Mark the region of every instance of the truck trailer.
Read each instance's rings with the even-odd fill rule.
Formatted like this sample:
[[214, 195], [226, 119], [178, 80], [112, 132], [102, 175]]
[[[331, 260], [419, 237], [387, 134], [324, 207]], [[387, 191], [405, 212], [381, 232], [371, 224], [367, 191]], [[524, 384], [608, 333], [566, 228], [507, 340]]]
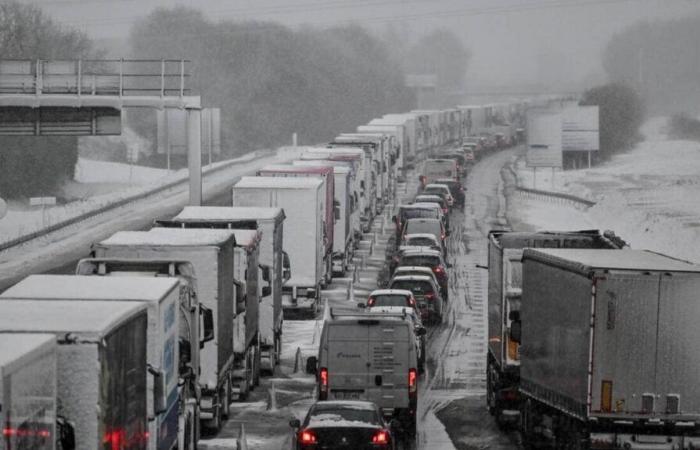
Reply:
[[195, 449], [201, 433], [200, 426], [200, 400], [199, 375], [201, 370], [200, 350], [212, 340], [214, 335], [212, 311], [199, 303], [195, 270], [190, 262], [178, 260], [86, 258], [79, 261], [76, 267], [76, 275], [83, 275], [113, 277], [133, 276], [148, 277], [168, 277], [179, 280], [178, 306], [179, 324], [178, 346], [179, 350], [178, 361], [179, 384], [178, 395], [179, 408], [178, 427], [178, 449]]
[[234, 281], [234, 253], [235, 237], [231, 231], [221, 230], [190, 230], [155, 228], [149, 231], [120, 231], [104, 241], [93, 245], [93, 252], [96, 257], [103, 258], [154, 259], [172, 259], [189, 261], [194, 268], [200, 304], [212, 311], [213, 323], [212, 345], [205, 345], [200, 351], [201, 372], [199, 377], [201, 394], [200, 409], [201, 425], [209, 429], [218, 430], [224, 417], [228, 416], [232, 395], [232, 384], [234, 360], [233, 343], [233, 327], [235, 294]]
[[553, 445], [557, 448], [690, 449], [700, 447], [700, 395], [696, 383], [700, 367], [700, 354], [697, 350], [700, 334], [697, 319], [700, 315], [700, 266], [648, 251], [634, 250], [530, 249], [523, 252], [523, 297], [518, 328], [512, 337], [521, 343], [521, 376], [520, 391], [524, 399], [522, 406], [521, 433], [526, 446]]
[[56, 432], [56, 338], [54, 334], [4, 333], [0, 336], [1, 343], [0, 348], [0, 422], [3, 432], [0, 438], [0, 449], [5, 450], [21, 449], [52, 450], [56, 448], [56, 440], [58, 436]]
[[[30, 275], [6, 291], [2, 297], [5, 302], [13, 300], [31, 300], [51, 302], [56, 300], [88, 303], [96, 301], [103, 302], [138, 302], [147, 305], [148, 326], [146, 338], [147, 346], [147, 363], [149, 367], [158, 368], [164, 376], [164, 386], [155, 386], [152, 376], [148, 378], [146, 397], [149, 421], [148, 428], [148, 448], [152, 450], [177, 448], [178, 439], [179, 408], [178, 389], [179, 350], [178, 345], [179, 323], [178, 317], [179, 299], [179, 281], [173, 278], [149, 278], [136, 276], [102, 277], [67, 275]], [[166, 402], [161, 411], [154, 410], [156, 406], [154, 400], [159, 394], [155, 391], [165, 387], [164, 397]]]
[[260, 287], [259, 320], [260, 368], [273, 373], [275, 365], [279, 362], [282, 342], [282, 286], [291, 276], [288, 256], [283, 249], [283, 237], [285, 214], [281, 208], [252, 207], [211, 207], [191, 206], [185, 208], [170, 221], [156, 221], [157, 226], [165, 226], [187, 228], [209, 228], [216, 229], [257, 230], [262, 234], [259, 252], [259, 264], [262, 280], [268, 284]]
[[499, 425], [513, 425], [519, 423], [520, 399], [518, 392], [520, 373], [519, 344], [509, 338], [511, 324], [518, 317], [522, 301], [522, 269], [521, 260], [524, 248], [578, 248], [601, 249], [620, 249], [625, 247], [626, 243], [609, 231], [602, 233], [597, 230], [566, 231], [513, 232], [497, 230], [491, 230], [488, 236], [488, 327], [487, 384], [487, 405], [490, 413], [494, 415]]
[[[152, 376], [160, 385], [164, 380], [163, 374], [154, 368], [152, 375], [147, 372], [147, 313], [145, 304], [138, 302], [120, 302], [102, 301], [82, 302], [57, 300], [45, 301], [53, 296], [49, 289], [37, 289], [38, 300], [8, 300], [7, 293], [0, 294], [0, 341], [7, 333], [20, 334], [50, 333], [54, 335], [57, 343], [57, 363], [56, 370], [57, 414], [74, 428], [74, 449], [79, 450], [114, 449], [146, 450], [148, 446], [147, 378]], [[163, 394], [154, 399], [156, 410], [161, 410], [166, 401]], [[93, 293], [81, 290], [77, 295], [89, 298]]]
[[324, 281], [324, 255], [325, 249], [323, 231], [323, 219], [321, 202], [326, 193], [322, 189], [322, 180], [314, 178], [252, 177], [243, 177], [232, 187], [233, 206], [281, 207], [285, 213], [284, 240], [289, 253], [292, 271], [291, 278], [282, 286], [282, 297], [283, 311], [289, 315], [302, 312], [315, 316], [318, 311], [321, 286]]

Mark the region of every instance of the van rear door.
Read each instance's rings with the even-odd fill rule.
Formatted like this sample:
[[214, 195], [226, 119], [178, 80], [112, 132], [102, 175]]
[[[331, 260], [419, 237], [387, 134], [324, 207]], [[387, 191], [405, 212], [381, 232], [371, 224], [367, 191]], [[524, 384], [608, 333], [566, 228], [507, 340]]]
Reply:
[[355, 321], [332, 323], [328, 330], [328, 364], [329, 386], [330, 390], [329, 399], [366, 399], [366, 390], [369, 384], [369, 378], [368, 367], [370, 363], [368, 347], [368, 331], [371, 326], [362, 320]]
[[404, 321], [384, 320], [368, 328], [369, 351], [371, 359], [369, 369], [368, 400], [373, 401], [383, 409], [402, 408], [408, 408], [408, 376], [410, 361], [411, 347], [415, 345], [414, 337], [410, 336], [409, 323]]

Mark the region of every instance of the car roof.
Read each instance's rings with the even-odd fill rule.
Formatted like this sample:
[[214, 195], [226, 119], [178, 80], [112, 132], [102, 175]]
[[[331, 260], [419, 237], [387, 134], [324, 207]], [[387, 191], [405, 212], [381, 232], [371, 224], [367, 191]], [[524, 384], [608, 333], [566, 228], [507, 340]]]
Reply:
[[426, 185], [425, 188], [426, 189], [433, 187], [445, 188], [449, 189], [449, 188], [446, 184], [440, 183], [430, 183]]
[[[443, 211], [439, 208], [441, 207], [435, 203], [429, 202], [417, 202], [413, 204], [411, 205], [413, 205], [421, 207], [423, 209], [433, 209]], [[438, 198], [440, 197], [435, 196]]]
[[418, 218], [411, 218], [407, 219], [406, 223], [434, 223], [441, 224], [441, 223], [440, 219], [427, 217], [420, 217]]
[[413, 295], [411, 291], [407, 290], [399, 289], [380, 289], [370, 292], [369, 296], [382, 295], [398, 295], [411, 296]]
[[391, 282], [398, 281], [428, 281], [432, 282], [433, 280], [432, 278], [426, 275], [403, 275], [399, 276], [396, 276], [392, 278]]
[[430, 273], [431, 276], [435, 276], [430, 268], [423, 266], [399, 266], [395, 269], [394, 273], [398, 272], [399, 271], [414, 271]]
[[441, 251], [433, 249], [429, 247], [417, 247], [417, 246], [410, 249], [406, 249], [402, 256], [417, 255], [437, 256], [441, 256]]

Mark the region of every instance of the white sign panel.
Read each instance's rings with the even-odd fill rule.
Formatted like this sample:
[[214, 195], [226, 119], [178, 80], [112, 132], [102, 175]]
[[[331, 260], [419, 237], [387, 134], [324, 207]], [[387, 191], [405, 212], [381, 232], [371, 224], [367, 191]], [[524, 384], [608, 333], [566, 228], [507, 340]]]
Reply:
[[599, 142], [599, 106], [569, 106], [562, 111], [562, 151], [598, 151], [600, 147]]
[[527, 114], [527, 148], [526, 161], [528, 167], [562, 167], [562, 118], [560, 112], [530, 110]]

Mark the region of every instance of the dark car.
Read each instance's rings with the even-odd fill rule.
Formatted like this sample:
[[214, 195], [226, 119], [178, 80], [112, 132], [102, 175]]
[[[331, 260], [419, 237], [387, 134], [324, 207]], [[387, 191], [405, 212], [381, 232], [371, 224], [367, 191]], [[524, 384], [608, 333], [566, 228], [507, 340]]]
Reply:
[[440, 212], [433, 208], [426, 205], [400, 205], [396, 216], [393, 216], [392, 219], [396, 225], [396, 237], [399, 238], [405, 222], [409, 219], [418, 218], [440, 218]]
[[417, 248], [413, 251], [407, 250], [401, 254], [397, 262], [396, 266], [422, 266], [431, 268], [437, 279], [444, 297], [446, 300], [448, 297], [448, 275], [447, 270], [448, 266], [445, 262], [440, 251], [422, 248]]
[[385, 450], [394, 449], [394, 438], [391, 430], [376, 404], [364, 401], [320, 401], [311, 406], [303, 422], [296, 419], [290, 421], [290, 426], [295, 429], [292, 448], [298, 450], [315, 449], [350, 449]]
[[461, 182], [451, 179], [439, 179], [434, 181], [437, 184], [442, 184], [447, 185], [450, 190], [450, 192], [454, 199], [454, 203], [461, 209], [463, 209], [465, 205], [465, 198], [466, 200], [465, 190]]
[[395, 290], [406, 290], [413, 293], [423, 320], [427, 322], [438, 323], [442, 321], [443, 301], [439, 288], [430, 277], [422, 275], [416, 275], [414, 276], [402, 276], [394, 277], [390, 283], [390, 289]]

